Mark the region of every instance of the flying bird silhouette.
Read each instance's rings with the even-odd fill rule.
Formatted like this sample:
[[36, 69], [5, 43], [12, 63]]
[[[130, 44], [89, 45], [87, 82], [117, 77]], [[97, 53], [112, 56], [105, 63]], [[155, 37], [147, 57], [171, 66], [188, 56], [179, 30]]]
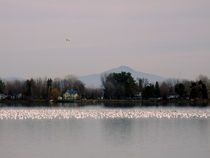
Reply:
[[65, 38], [66, 42], [70, 42], [70, 39], [66, 38], [66, 40]]

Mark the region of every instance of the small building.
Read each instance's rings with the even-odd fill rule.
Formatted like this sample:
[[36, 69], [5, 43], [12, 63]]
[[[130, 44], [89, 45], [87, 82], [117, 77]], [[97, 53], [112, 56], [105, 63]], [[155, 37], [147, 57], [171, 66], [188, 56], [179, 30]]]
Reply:
[[22, 99], [23, 97], [22, 93], [18, 93], [16, 96], [16, 99]]
[[8, 99], [14, 100], [18, 100], [23, 99], [23, 97], [22, 93], [17, 93], [19, 94], [9, 95], [8, 94]]
[[142, 92], [138, 92], [136, 95], [136, 96], [141, 98], [142, 96]]
[[60, 101], [63, 99], [60, 95], [57, 99]]
[[78, 99], [79, 97], [78, 93], [76, 92], [78, 91], [72, 90], [67, 90], [63, 95], [63, 99], [66, 100]]
[[0, 100], [3, 100], [7, 98], [7, 96], [3, 94], [0, 94]]
[[140, 92], [136, 93], [134, 97], [137, 99], [141, 99], [142, 98], [142, 94], [143, 93]]
[[171, 99], [175, 99], [179, 98], [179, 95], [170, 95], [166, 98]]

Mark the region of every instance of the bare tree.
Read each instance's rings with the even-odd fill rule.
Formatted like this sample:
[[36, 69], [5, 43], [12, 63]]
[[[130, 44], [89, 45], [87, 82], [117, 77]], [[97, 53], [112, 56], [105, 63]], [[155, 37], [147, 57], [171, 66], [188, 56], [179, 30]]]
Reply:
[[161, 98], [162, 96], [165, 100], [169, 94], [170, 90], [170, 89], [166, 82], [163, 82], [160, 86], [160, 92]]

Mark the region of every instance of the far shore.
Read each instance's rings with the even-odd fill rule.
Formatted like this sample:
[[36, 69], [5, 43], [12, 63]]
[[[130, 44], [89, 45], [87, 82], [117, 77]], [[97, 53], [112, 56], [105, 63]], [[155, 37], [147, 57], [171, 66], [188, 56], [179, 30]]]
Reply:
[[127, 107], [140, 106], [138, 105], [145, 106], [172, 106], [170, 105], [179, 106], [194, 106], [192, 107], [199, 106], [209, 106], [210, 104], [210, 99], [197, 99], [193, 100], [185, 99], [176, 99], [164, 100], [160, 100], [153, 98], [155, 99], [146, 99], [148, 100], [140, 99], [87, 99], [67, 100], [51, 100], [41, 99], [21, 100], [0, 100], [0, 103], [10, 106], [22, 106], [20, 105], [27, 106], [60, 106], [65, 105], [63, 106], [73, 103], [71, 104], [86, 105], [98, 105], [102, 104], [106, 106], [117, 106], [121, 107], [125, 106]]

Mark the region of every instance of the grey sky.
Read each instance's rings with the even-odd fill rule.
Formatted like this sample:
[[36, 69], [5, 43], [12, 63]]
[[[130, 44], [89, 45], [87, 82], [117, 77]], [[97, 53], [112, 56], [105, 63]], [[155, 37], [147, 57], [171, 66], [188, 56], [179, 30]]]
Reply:
[[[200, 74], [210, 75], [210, 0], [32, 0], [0, 0], [0, 77], [14, 76], [19, 77], [62, 77], [68, 74], [83, 75], [101, 72], [122, 65], [127, 65], [139, 71], [156, 74], [165, 77], [177, 77], [193, 79]], [[65, 40], [67, 38], [71, 39], [70, 43]]]

